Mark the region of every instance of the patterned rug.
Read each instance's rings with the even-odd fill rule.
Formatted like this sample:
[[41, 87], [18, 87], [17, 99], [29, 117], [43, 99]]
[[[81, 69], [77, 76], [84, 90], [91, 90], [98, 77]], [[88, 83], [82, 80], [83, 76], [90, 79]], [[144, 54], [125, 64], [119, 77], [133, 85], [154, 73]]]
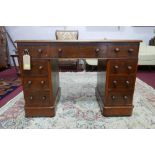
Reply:
[[85, 128], [93, 129], [120, 128], [155, 128], [155, 90], [151, 87], [137, 78], [136, 82], [136, 86], [134, 96], [134, 109], [132, 117], [104, 117], [102, 116], [98, 105], [95, 97], [96, 77], [96, 73], [92, 72], [92, 73], [81, 72], [79, 73], [60, 73], [60, 83], [62, 91], [62, 95], [61, 96], [60, 101], [57, 106], [56, 116], [52, 118], [45, 118], [41, 117], [39, 118], [24, 118], [24, 101], [22, 92], [0, 109], [0, 128], [28, 128], [26, 129], [35, 128]]
[[13, 68], [14, 69], [9, 69], [2, 72], [0, 72], [0, 107], [1, 107], [5, 104], [11, 99], [16, 96], [20, 91], [21, 93], [22, 88], [21, 85], [21, 81], [17, 75], [16, 72], [17, 71]]

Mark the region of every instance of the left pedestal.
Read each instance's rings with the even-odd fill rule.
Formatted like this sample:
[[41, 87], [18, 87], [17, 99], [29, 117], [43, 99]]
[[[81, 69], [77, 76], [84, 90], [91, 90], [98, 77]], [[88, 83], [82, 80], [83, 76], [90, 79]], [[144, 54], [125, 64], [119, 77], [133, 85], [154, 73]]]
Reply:
[[[50, 57], [49, 53], [52, 53], [52, 49], [50, 47], [47, 43], [39, 44], [22, 43], [18, 43], [19, 64], [20, 66], [22, 82], [24, 95], [25, 103], [25, 116], [28, 117], [51, 117], [55, 116], [55, 113], [56, 105], [60, 97], [59, 77], [58, 64], [58, 58], [54, 58], [50, 59]], [[23, 70], [23, 56], [25, 49], [29, 54], [31, 58], [31, 69], [29, 70]]]
[[55, 116], [56, 103], [58, 102], [60, 96], [59, 77], [59, 72], [57, 71], [58, 67], [58, 60], [56, 59], [40, 60], [42, 59], [32, 59], [31, 66], [31, 70], [22, 70], [22, 78], [24, 94], [25, 102], [25, 116], [28, 117], [51, 117]]

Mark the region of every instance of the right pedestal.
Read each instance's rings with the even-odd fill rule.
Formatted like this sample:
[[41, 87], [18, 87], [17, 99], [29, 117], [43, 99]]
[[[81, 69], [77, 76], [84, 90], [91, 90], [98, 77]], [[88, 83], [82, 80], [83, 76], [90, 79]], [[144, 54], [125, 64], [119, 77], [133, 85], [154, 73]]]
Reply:
[[96, 89], [96, 96], [102, 112], [103, 116], [130, 116], [132, 115], [133, 107], [134, 107], [132, 102], [133, 98], [135, 83], [137, 67], [137, 60], [135, 59], [128, 60], [122, 59], [117, 60], [115, 59], [103, 60], [105, 59], [99, 59], [98, 62], [97, 86]]

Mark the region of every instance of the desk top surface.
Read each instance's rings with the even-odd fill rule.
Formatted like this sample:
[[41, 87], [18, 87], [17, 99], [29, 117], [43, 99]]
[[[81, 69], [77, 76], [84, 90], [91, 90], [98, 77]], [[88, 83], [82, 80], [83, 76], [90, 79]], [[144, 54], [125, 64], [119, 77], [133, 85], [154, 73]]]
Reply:
[[87, 43], [92, 42], [97, 42], [95, 43], [103, 42], [112, 43], [119, 42], [117, 43], [122, 42], [127, 43], [138, 42], [138, 43], [143, 41], [141, 40], [16, 40], [15, 43], [65, 43], [69, 42], [67, 43], [71, 42], [72, 44], [72, 42], [76, 43], [76, 42], [78, 43], [87, 42], [85, 43], [89, 42]]

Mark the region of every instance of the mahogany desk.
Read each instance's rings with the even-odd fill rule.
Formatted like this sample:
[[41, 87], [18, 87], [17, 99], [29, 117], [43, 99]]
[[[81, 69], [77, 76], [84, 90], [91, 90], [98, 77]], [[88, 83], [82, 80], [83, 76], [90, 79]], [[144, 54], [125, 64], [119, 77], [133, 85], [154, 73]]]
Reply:
[[[133, 106], [132, 102], [133, 98], [135, 83], [137, 68], [138, 57], [139, 47], [140, 40], [113, 40], [94, 41], [96, 40], [88, 41], [82, 41], [78, 40], [74, 41], [56, 41], [34, 40], [18, 40], [16, 42], [18, 47], [19, 61], [21, 73], [25, 102], [25, 117], [31, 117], [44, 116], [53, 117], [55, 114], [57, 102], [59, 101], [60, 95], [59, 79], [58, 62], [59, 58], [98, 58], [98, 71], [97, 78], [96, 95], [101, 111], [104, 116], [128, 116], [132, 115]], [[23, 55], [25, 50], [28, 50], [31, 57], [31, 70], [23, 70]]]

